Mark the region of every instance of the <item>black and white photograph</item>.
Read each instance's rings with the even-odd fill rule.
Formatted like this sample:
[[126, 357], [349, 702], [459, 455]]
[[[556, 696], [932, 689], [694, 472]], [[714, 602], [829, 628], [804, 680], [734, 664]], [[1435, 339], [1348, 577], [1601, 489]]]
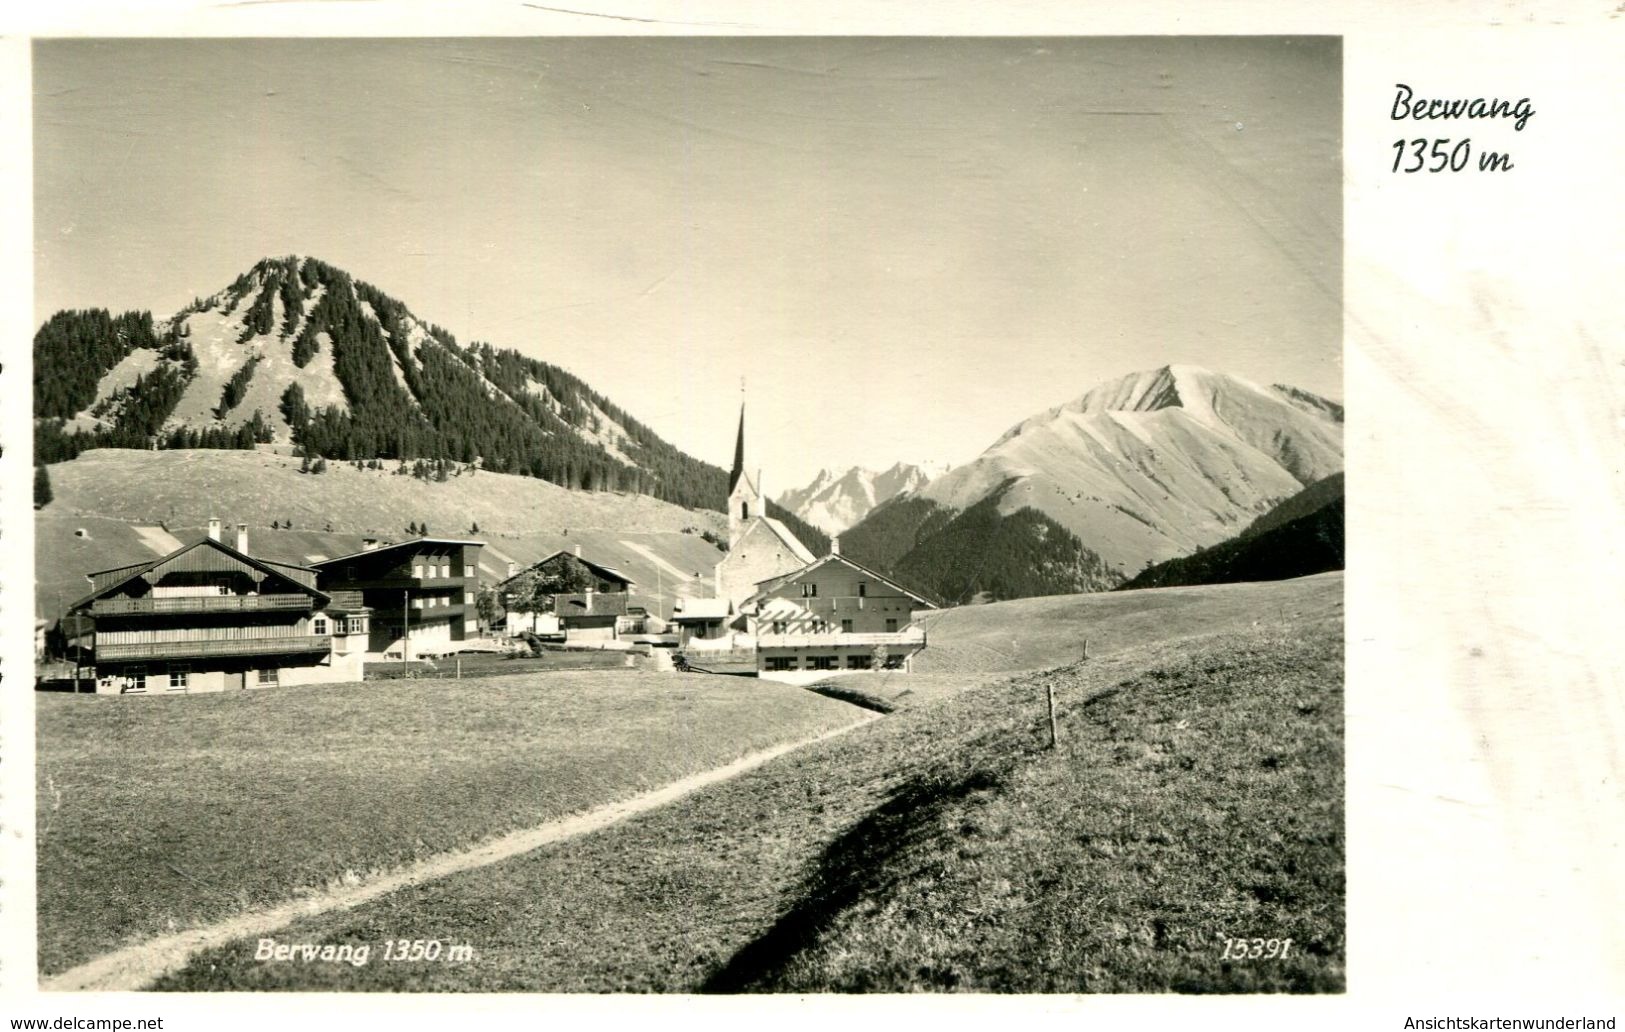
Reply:
[[1336, 37], [55, 41], [35, 43], [36, 333], [34, 338], [39, 976], [58, 989], [589, 992], [1340, 992], [1344, 987], [1341, 49]]
[[484, 1023], [849, 1024], [1388, 1028], [1615, 1028], [1625, 980], [1625, 669], [1609, 649], [1625, 599], [1625, 366], [1617, 102], [1625, 77], [1606, 56], [1625, 13], [1511, 3], [1290, 13], [1258, 4], [1133, 16], [1017, 2], [1006, 12], [900, 4], [808, 14], [724, 2], [471, 7], [466, 18], [415, 2], [173, 4], [8, 22], [0, 41], [0, 175], [17, 202], [1, 216], [0, 613], [0, 1016], [21, 1029]]

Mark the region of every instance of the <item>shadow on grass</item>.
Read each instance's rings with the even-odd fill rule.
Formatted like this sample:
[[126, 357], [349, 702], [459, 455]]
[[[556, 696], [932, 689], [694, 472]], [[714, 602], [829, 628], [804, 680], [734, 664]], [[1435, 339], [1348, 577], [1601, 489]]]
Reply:
[[[814, 864], [811, 874], [803, 881], [799, 900], [763, 934], [739, 950], [697, 989], [704, 993], [734, 993], [773, 990], [778, 975], [797, 954], [814, 945], [841, 913], [861, 900], [885, 895], [896, 884], [920, 871], [899, 867], [896, 860], [927, 841], [935, 831], [943, 810], [976, 792], [1000, 787], [1019, 758], [1013, 756], [971, 771], [935, 769], [915, 776], [896, 790], [886, 801], [833, 841]], [[928, 858], [936, 852], [925, 848], [919, 852]]]
[[807, 690], [819, 695], [841, 701], [882, 714], [890, 714], [896, 710], [897, 706], [887, 700], [857, 688], [827, 681], [813, 683], [806, 686]]

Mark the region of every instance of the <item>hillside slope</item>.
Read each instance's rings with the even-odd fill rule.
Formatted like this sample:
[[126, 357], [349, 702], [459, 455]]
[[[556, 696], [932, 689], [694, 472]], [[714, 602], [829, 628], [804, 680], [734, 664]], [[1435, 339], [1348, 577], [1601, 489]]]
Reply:
[[432, 535], [486, 539], [480, 578], [489, 584], [504, 577], [509, 560], [522, 566], [553, 550], [580, 545], [589, 557], [623, 569], [648, 595], [709, 594], [711, 570], [722, 554], [699, 535], [726, 531], [723, 515], [709, 510], [688, 510], [643, 496], [567, 490], [532, 478], [482, 472], [426, 481], [384, 470], [358, 470], [352, 465], [333, 461], [322, 474], [299, 473], [300, 460], [272, 451], [129, 451], [97, 449], [51, 467], [54, 501], [36, 513], [36, 611], [54, 621], [62, 606], [84, 594], [86, 573], [162, 555], [213, 517], [249, 524], [253, 553], [297, 564], [358, 549], [363, 535], [403, 541], [408, 523], [427, 526]]
[[[1340, 595], [1340, 577], [1305, 582], [1032, 600], [1088, 608], [1101, 624], [1119, 624], [1117, 609], [1143, 609], [1146, 596], [1212, 594], [1231, 623], [1203, 634], [1196, 625], [1164, 624], [1175, 636], [1161, 639], [1150, 623], [1141, 642], [1079, 662], [1075, 648], [1053, 669], [982, 678], [968, 689], [939, 695], [602, 832], [290, 925], [279, 937], [290, 942], [363, 942], [400, 923], [431, 929], [445, 941], [479, 943], [478, 964], [256, 964], [250, 939], [201, 953], [159, 988], [197, 990], [700, 992], [776, 991], [1193, 992], [1339, 991], [1345, 986], [1342, 615], [1305, 598]], [[1228, 962], [1221, 956], [1226, 935], [1293, 937], [1294, 947], [1279, 961]], [[1028, 601], [954, 611], [967, 631], [979, 620], [1001, 623]], [[1047, 749], [1047, 692], [1057, 703], [1060, 748]]]

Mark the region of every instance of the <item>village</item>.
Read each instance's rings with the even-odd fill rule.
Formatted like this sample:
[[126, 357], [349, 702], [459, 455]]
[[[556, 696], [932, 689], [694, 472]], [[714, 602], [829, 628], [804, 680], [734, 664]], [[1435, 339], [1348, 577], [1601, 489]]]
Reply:
[[256, 555], [245, 523], [226, 541], [221, 518], [211, 518], [205, 535], [155, 558], [85, 573], [91, 592], [67, 606], [48, 646], [44, 619], [35, 622], [41, 688], [118, 695], [186, 694], [363, 681], [369, 670], [416, 671], [468, 653], [595, 652], [616, 666], [645, 662], [656, 669], [738, 674], [801, 685], [849, 672], [908, 672], [927, 640], [912, 614], [937, 607], [923, 595], [842, 554], [835, 536], [826, 555], [815, 556], [782, 521], [769, 516], [760, 472], [747, 467], [745, 412], [742, 404], [729, 486], [726, 550], [708, 578], [696, 577], [663, 606], [663, 597], [647, 595], [612, 562], [573, 545], [520, 568], [510, 561], [494, 584], [482, 580], [482, 539], [424, 536], [398, 541], [365, 538], [360, 551], [294, 564]]

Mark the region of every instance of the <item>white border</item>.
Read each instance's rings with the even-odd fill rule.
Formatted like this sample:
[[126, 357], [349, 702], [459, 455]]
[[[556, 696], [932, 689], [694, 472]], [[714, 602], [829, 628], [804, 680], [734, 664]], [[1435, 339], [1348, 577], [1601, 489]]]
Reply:
[[[1621, 61], [1625, 14], [1613, 3], [1316, 4], [1154, 4], [1110, 12], [1075, 3], [948, 4], [571, 2], [560, 6], [607, 16], [572, 15], [521, 4], [441, 5], [421, 2], [196, 4], [170, 1], [132, 10], [89, 3], [3, 15], [8, 32], [50, 35], [883, 34], [1330, 34], [1344, 36], [1346, 401], [1350, 512], [1349, 634], [1350, 992], [1346, 997], [1299, 999], [1074, 998], [762, 999], [487, 997], [36, 997], [33, 986], [31, 703], [24, 678], [12, 678], [0, 703], [3, 894], [0, 1016], [172, 1014], [174, 1024], [381, 1020], [414, 1028], [490, 1019], [814, 1025], [898, 1019], [970, 1025], [992, 1018], [1062, 1023], [1166, 1021], [1220, 1028], [1299, 1026], [1402, 1028], [1405, 1015], [1617, 1015], [1625, 1006], [1625, 688], [1612, 632], [1624, 613], [1625, 325], [1621, 317]], [[1388, 172], [1396, 126], [1386, 118], [1395, 80], [1457, 95], [1530, 95], [1539, 113], [1522, 134], [1468, 126], [1522, 159], [1508, 177], [1404, 178]], [[32, 335], [29, 204], [7, 208], [5, 338], [0, 587], [27, 583], [32, 533], [27, 497], [25, 343]], [[28, 192], [27, 44], [13, 37], [0, 50], [4, 170], [14, 199]], [[24, 613], [0, 602], [5, 614], [5, 671], [26, 669]]]

